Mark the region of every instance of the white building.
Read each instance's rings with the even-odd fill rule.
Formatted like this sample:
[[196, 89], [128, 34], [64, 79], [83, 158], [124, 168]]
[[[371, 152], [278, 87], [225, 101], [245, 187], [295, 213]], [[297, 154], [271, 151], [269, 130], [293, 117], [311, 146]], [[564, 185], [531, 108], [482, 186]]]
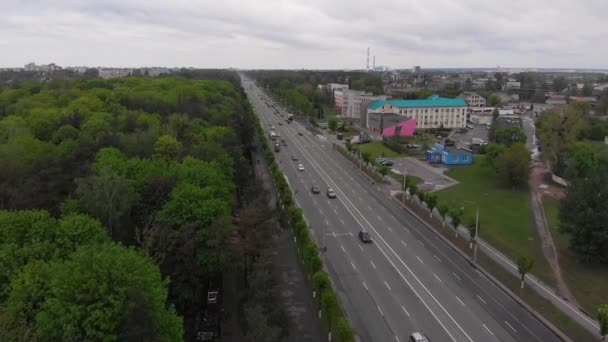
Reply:
[[132, 69], [128, 69], [108, 68], [98, 68], [99, 73], [99, 77], [103, 78], [104, 79], [112, 78], [127, 77], [131, 75], [133, 71]]
[[325, 85], [325, 89], [330, 93], [332, 94], [337, 90], [345, 90], [349, 89], [348, 84], [329, 83]]
[[463, 99], [468, 103], [469, 107], [485, 107], [486, 103], [486, 99], [474, 92], [463, 92], [457, 97]]
[[442, 127], [447, 128], [464, 128], [466, 125], [466, 118], [467, 104], [465, 100], [461, 98], [452, 99], [439, 97], [438, 95], [433, 95], [423, 100], [383, 100], [374, 102], [368, 105], [367, 113], [392, 113], [416, 119], [416, 129], [438, 128]]
[[361, 118], [361, 114], [366, 110], [368, 104], [377, 101], [382, 100], [386, 100], [388, 96], [382, 95], [373, 95], [372, 93], [368, 93], [364, 91], [350, 90], [342, 90], [342, 107], [341, 105], [342, 112], [341, 116], [356, 119]]

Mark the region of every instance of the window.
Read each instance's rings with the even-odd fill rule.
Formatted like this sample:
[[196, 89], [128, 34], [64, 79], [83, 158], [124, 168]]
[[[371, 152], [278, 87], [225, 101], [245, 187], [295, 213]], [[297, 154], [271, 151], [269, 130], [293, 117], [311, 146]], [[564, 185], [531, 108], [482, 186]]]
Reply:
[[453, 155], [452, 158], [453, 161], [457, 161], [457, 155]]
[[463, 154], [463, 161], [468, 161], [469, 160], [469, 156], [465, 154], [464, 156]]

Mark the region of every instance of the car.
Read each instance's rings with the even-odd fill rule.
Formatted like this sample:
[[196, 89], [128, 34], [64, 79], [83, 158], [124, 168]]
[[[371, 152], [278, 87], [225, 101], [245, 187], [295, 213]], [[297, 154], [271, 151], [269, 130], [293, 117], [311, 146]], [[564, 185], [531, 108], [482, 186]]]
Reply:
[[298, 135], [302, 136], [304, 134], [300, 131], [299, 130]]
[[320, 188], [318, 186], [314, 185], [311, 188], [312, 193], [315, 194], [319, 194], [320, 192]]
[[287, 142], [283, 142], [283, 146], [288, 146]]
[[370, 232], [364, 231], [360, 231], [358, 235], [360, 240], [364, 243], [371, 243], [372, 241], [371, 237], [369, 233]]
[[271, 125], [271, 130], [275, 130], [275, 126], [273, 125]]
[[292, 155], [291, 160], [294, 161], [298, 161], [298, 158], [294, 155]]
[[282, 126], [284, 124], [281, 122], [277, 122], [279, 123], [277, 124]]
[[387, 166], [392, 166], [394, 165], [394, 161], [390, 160], [385, 160], [379, 163], [382, 165]]
[[298, 170], [300, 171], [304, 171], [304, 166], [302, 164], [298, 164]]
[[466, 128], [471, 129], [475, 128], [471, 125], [466, 125]]
[[277, 132], [276, 135], [277, 137], [281, 137], [281, 134]]
[[415, 332], [410, 335], [410, 340], [409, 338], [408, 342], [428, 342], [428, 339], [422, 334], [418, 332]]
[[281, 142], [285, 143], [283, 142], [287, 141], [283, 138], [281, 138]]
[[419, 146], [416, 144], [408, 144], [405, 146], [409, 149], [417, 149]]
[[336, 194], [334, 190], [332, 188], [328, 188], [327, 191], [327, 196], [330, 198], [336, 198]]

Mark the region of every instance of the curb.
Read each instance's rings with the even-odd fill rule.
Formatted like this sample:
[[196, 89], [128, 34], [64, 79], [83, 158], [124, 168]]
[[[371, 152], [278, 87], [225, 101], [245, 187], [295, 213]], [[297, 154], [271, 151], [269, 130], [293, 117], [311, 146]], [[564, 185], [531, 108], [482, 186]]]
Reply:
[[406, 210], [427, 228], [453, 249], [473, 267], [479, 270], [481, 274], [482, 274], [525, 309], [556, 335], [560, 339], [565, 342], [573, 342], [572, 340], [534, 309], [526, 303], [508, 288], [488, 272], [480, 266], [473, 263], [469, 257], [450, 241], [432, 227], [416, 213], [411, 209], [404, 205], [394, 197], [391, 196], [393, 200], [397, 202], [400, 206]]

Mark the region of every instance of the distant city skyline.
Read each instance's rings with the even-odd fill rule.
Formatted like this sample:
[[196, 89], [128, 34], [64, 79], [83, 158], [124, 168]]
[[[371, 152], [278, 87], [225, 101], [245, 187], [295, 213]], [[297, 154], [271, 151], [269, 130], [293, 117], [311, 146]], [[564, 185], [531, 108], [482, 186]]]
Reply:
[[37, 0], [25, 0], [18, 2], [1, 2], [0, 8], [0, 67], [21, 67], [30, 62], [68, 66], [139, 67], [143, 66], [174, 67], [268, 69], [365, 69], [368, 48], [377, 65], [406, 70], [417, 64], [424, 68], [529, 68], [608, 69], [608, 47], [602, 42], [608, 34], [602, 15], [608, 11], [608, 1], [581, 0], [575, 4], [562, 0], [514, 1], [498, 6], [494, 3], [481, 0], [430, 0], [422, 2], [411, 0], [381, 0], [370, 2], [341, 0], [327, 1], [267, 0], [263, 1], [229, 0], [224, 1], [90, 0], [85, 2]]

